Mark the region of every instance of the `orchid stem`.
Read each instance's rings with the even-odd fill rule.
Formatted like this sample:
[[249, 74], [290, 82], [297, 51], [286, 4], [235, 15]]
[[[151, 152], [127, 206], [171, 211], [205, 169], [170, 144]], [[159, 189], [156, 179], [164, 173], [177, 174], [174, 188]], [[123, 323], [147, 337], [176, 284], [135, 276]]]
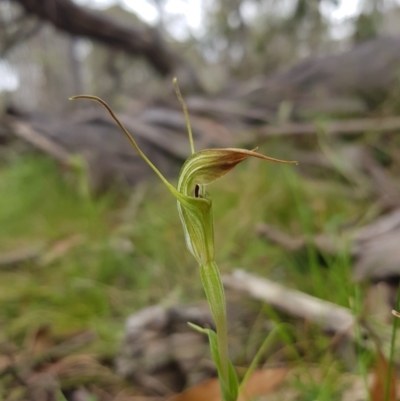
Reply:
[[226, 315], [218, 323], [216, 320], [216, 331], [218, 340], [219, 352], [221, 363], [222, 370], [221, 375], [224, 381], [227, 382], [229, 381], [228, 376], [228, 362], [229, 358], [228, 345], [228, 337], [227, 332]]
[[224, 290], [221, 278], [217, 264], [214, 262], [210, 262], [200, 267], [202, 282], [211, 311], [215, 321], [221, 370], [221, 377], [227, 384], [228, 380], [228, 364], [229, 360], [228, 349], [227, 324], [226, 311], [226, 306]]

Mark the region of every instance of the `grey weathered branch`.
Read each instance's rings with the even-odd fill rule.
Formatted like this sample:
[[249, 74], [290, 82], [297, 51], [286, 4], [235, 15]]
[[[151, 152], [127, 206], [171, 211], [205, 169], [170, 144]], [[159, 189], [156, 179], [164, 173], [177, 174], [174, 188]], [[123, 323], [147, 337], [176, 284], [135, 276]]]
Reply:
[[50, 155], [59, 162], [67, 166], [71, 164], [71, 154], [61, 146], [57, 144], [49, 138], [45, 136], [41, 133], [37, 131], [30, 125], [24, 122], [10, 117], [7, 122], [10, 127], [15, 135], [31, 144], [37, 148], [41, 150]]
[[240, 270], [236, 270], [232, 275], [222, 277], [225, 287], [246, 293], [254, 298], [265, 302], [291, 315], [305, 319], [317, 324], [326, 330], [339, 334], [346, 334], [353, 336], [354, 317], [349, 309], [334, 304], [317, 298], [299, 291], [290, 289], [261, 277], [256, 276]]
[[294, 135], [302, 135], [322, 133], [333, 134], [356, 134], [368, 132], [390, 132], [400, 130], [400, 117], [388, 117], [386, 118], [364, 118], [339, 121], [333, 121], [322, 125], [313, 123], [291, 123], [274, 126], [270, 125], [262, 128], [258, 131], [261, 136]]
[[115, 20], [97, 13], [88, 10], [75, 4], [70, 0], [12, 0], [22, 5], [26, 12], [49, 22], [59, 29], [74, 35], [86, 37], [100, 42], [110, 47], [121, 49], [133, 55], [139, 56], [143, 56], [160, 74], [165, 75], [171, 73], [175, 68], [178, 63], [179, 56], [169, 50], [166, 44], [155, 29], [149, 28], [145, 29], [124, 25]]

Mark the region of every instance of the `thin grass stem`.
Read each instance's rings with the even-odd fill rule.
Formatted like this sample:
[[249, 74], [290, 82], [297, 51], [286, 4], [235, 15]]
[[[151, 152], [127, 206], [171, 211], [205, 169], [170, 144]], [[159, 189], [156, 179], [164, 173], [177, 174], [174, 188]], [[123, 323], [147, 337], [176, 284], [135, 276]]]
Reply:
[[[394, 359], [394, 355], [396, 342], [396, 338], [399, 320], [400, 318], [394, 317], [392, 328], [391, 340], [390, 347], [388, 365], [388, 372], [385, 385], [385, 393], [384, 400], [389, 401], [391, 381], [393, 369]], [[400, 286], [397, 291], [395, 310], [399, 310], [400, 306]]]
[[264, 340], [262, 344], [257, 352], [250, 365], [246, 372], [246, 373], [240, 385], [239, 390], [239, 394], [241, 393], [246, 383], [250, 377], [257, 367], [260, 360], [262, 356], [275, 338], [280, 329], [281, 329], [279, 325], [278, 325], [276, 326], [275, 326]]
[[361, 293], [359, 285], [354, 285], [354, 302], [353, 307], [354, 315], [356, 316], [355, 331], [357, 350], [357, 360], [359, 368], [363, 381], [365, 389], [367, 396], [367, 401], [371, 401], [371, 397], [368, 384], [368, 375], [367, 368], [365, 365], [362, 353], [362, 346], [361, 348], [362, 340], [362, 336], [360, 327], [360, 323], [358, 318], [361, 313], [361, 303], [362, 305], [361, 297]]

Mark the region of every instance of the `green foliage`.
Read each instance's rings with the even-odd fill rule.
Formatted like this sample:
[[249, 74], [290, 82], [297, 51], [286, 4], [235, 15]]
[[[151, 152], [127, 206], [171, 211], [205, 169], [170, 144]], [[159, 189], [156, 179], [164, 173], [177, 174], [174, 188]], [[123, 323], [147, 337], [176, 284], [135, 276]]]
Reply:
[[204, 334], [208, 336], [211, 353], [215, 364], [219, 373], [220, 381], [221, 394], [223, 394], [226, 401], [236, 401], [238, 396], [239, 384], [236, 372], [232, 363], [229, 359], [228, 364], [228, 369], [227, 380], [225, 381], [223, 376], [220, 372], [223, 370], [223, 366], [221, 362], [220, 354], [220, 350], [217, 333], [210, 329], [205, 329], [193, 324], [189, 322], [188, 324], [195, 330]]
[[[75, 330], [92, 329], [98, 334], [98, 339], [89, 349], [107, 356], [114, 354], [122, 334], [126, 316], [151, 303], [192, 302], [203, 298], [198, 269], [193, 266], [193, 257], [186, 251], [178, 215], [170, 212], [176, 207], [176, 202], [161, 183], [155, 182], [135, 189], [125, 196], [109, 195], [92, 200], [82, 197], [68, 177], [62, 175], [55, 163], [45, 158], [16, 159], [0, 171], [0, 244], [1, 252], [21, 249], [35, 241], [45, 243], [45, 249], [52, 248], [56, 243], [77, 235], [83, 236], [84, 241], [49, 264], [42, 264], [38, 261], [28, 261], [14, 268], [0, 270], [0, 324], [4, 336], [22, 347], [27, 336], [43, 325], [50, 325], [56, 334], [68, 333]], [[355, 295], [349, 278], [350, 258], [346, 252], [336, 256], [318, 255], [311, 242], [305, 255], [292, 255], [259, 237], [254, 229], [257, 223], [266, 222], [276, 225], [292, 236], [306, 234], [310, 236], [323, 232], [337, 233], [344, 222], [357, 220], [369, 214], [368, 200], [348, 193], [349, 184], [335, 177], [323, 181], [302, 177], [295, 168], [249, 160], [209, 190], [214, 199], [215, 237], [221, 269], [224, 273], [239, 267], [347, 307]], [[320, 330], [293, 323], [280, 330], [273, 348], [281, 348], [289, 360], [307, 371], [310, 363], [324, 370], [343, 371], [343, 366], [332, 362], [336, 358], [329, 340]], [[268, 149], [259, 150], [290, 159], [290, 145], [268, 143]], [[278, 324], [289, 319], [266, 306], [261, 312], [262, 318], [269, 317]], [[257, 350], [264, 339], [265, 331], [261, 330], [244, 347]], [[298, 386], [305, 386], [311, 392], [315, 386], [306, 374], [299, 378]], [[326, 378], [326, 395], [338, 383], [335, 374]], [[122, 251], [117, 242], [123, 240], [133, 244], [131, 251]], [[249, 352], [247, 364], [257, 352]], [[326, 283], [336, 291], [326, 291]], [[271, 356], [272, 348], [264, 357]]]
[[[174, 83], [177, 96], [182, 105], [186, 121], [192, 155], [185, 161], [179, 174], [177, 188], [172, 185], [151, 162], [141, 150], [134, 139], [119, 120], [109, 106], [100, 98], [93, 96], [81, 95], [72, 97], [71, 100], [84, 99], [95, 101], [103, 105], [126, 136], [136, 151], [144, 161], [151, 168], [177, 200], [177, 206], [185, 237], [187, 247], [199, 264], [203, 286], [216, 326], [216, 341], [214, 345], [218, 350], [218, 359], [216, 363], [221, 384], [221, 392], [223, 401], [235, 401], [238, 395], [238, 384], [235, 371], [229, 357], [228, 349], [227, 322], [224, 289], [218, 267], [214, 260], [214, 232], [212, 202], [205, 187], [225, 175], [240, 163], [250, 157], [286, 164], [298, 164], [294, 162], [288, 162], [266, 156], [251, 150], [230, 148], [220, 149], [208, 149], [195, 152], [191, 127], [187, 110], [175, 78]], [[215, 357], [214, 350], [211, 354]]]
[[[62, 181], [55, 165], [50, 160], [29, 158], [16, 160], [11, 169], [5, 169], [1, 172], [0, 191], [0, 249], [4, 250], [9, 247], [17, 240], [23, 244], [25, 238], [28, 242], [52, 239], [68, 234], [75, 230], [99, 236], [104, 235], [106, 227], [105, 212], [111, 205], [111, 197], [107, 196], [95, 203], [86, 202], [66, 184]], [[36, 210], [43, 213], [32, 213]]]

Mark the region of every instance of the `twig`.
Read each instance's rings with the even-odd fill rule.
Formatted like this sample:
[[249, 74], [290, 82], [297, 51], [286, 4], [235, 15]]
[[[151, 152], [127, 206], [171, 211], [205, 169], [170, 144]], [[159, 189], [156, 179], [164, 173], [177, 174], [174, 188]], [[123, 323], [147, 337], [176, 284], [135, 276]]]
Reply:
[[[400, 130], [400, 117], [389, 117], [380, 119], [368, 118], [340, 121], [328, 122], [323, 126], [324, 130], [327, 134], [354, 134], [375, 131], [386, 132]], [[299, 135], [316, 134], [320, 131], [320, 127], [318, 124], [306, 123], [290, 123], [277, 126], [267, 126], [258, 130], [258, 135], [263, 136], [292, 135]]]
[[8, 121], [13, 132], [19, 137], [25, 140], [53, 157], [58, 161], [67, 166], [71, 166], [71, 155], [65, 149], [36, 130], [28, 124], [18, 120], [9, 118]]
[[400, 313], [398, 311], [394, 310], [392, 310], [392, 313], [395, 317], [400, 318]]

